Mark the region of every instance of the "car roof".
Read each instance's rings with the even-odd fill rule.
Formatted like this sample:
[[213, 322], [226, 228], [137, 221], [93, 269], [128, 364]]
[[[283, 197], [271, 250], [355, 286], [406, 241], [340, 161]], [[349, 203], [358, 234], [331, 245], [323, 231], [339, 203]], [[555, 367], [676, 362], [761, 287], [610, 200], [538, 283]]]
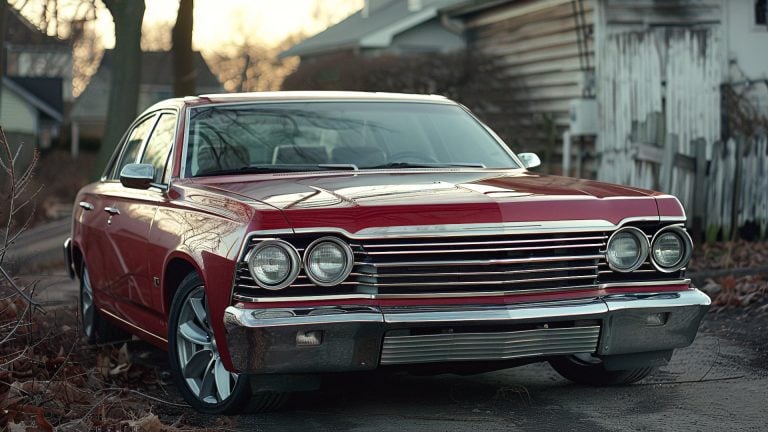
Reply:
[[217, 94], [209, 94], [168, 99], [158, 102], [145, 110], [147, 112], [184, 105], [191, 106], [197, 106], [215, 104], [258, 102], [303, 101], [368, 101], [432, 103], [456, 105], [454, 101], [439, 95], [431, 95], [396, 93], [376, 92], [340, 91], [277, 91], [272, 92], [229, 93]]
[[455, 104], [444, 96], [395, 93], [343, 91], [280, 91], [275, 92], [230, 93], [220, 94], [207, 94], [184, 99], [185, 103], [191, 105], [220, 103], [275, 101], [296, 101], [303, 100], [315, 101], [322, 100], [345, 101], [359, 101], [363, 100], [380, 101], [426, 102]]

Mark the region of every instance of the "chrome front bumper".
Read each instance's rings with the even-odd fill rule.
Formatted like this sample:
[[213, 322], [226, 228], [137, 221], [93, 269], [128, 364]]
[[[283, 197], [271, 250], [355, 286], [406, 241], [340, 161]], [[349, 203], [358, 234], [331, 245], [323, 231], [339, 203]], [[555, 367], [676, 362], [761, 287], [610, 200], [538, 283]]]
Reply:
[[[352, 371], [374, 369], [380, 365], [477, 360], [486, 361], [590, 352], [602, 355], [616, 355], [668, 350], [690, 345], [710, 304], [710, 298], [697, 289], [687, 291], [650, 294], [612, 295], [586, 300], [487, 306], [376, 307], [370, 306], [332, 306], [248, 309], [231, 306], [226, 309], [224, 319], [229, 352], [236, 370], [248, 373], [298, 373]], [[442, 331], [410, 334], [409, 329], [431, 329]], [[496, 331], [477, 330], [491, 326], [500, 330]], [[512, 328], [521, 325], [530, 327], [521, 330]], [[560, 326], [564, 321], [575, 325]]]

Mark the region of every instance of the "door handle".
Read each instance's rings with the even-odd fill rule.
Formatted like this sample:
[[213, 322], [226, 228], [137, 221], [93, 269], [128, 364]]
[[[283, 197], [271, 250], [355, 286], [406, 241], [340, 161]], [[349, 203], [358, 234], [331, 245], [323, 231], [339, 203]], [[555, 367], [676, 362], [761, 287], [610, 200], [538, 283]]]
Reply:
[[80, 203], [79, 201], [79, 206], [85, 210], [90, 211], [94, 209], [94, 206], [90, 203], [85, 201], [81, 201]]
[[112, 215], [119, 215], [120, 213], [119, 209], [115, 207], [104, 207], [104, 211]]

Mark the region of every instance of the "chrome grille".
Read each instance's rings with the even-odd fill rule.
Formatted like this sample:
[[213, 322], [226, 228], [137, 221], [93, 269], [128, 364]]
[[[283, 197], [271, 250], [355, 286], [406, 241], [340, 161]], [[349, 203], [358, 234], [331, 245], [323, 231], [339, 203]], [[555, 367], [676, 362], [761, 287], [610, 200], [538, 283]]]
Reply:
[[577, 234], [556, 234], [426, 238], [421, 242], [414, 239], [379, 239], [360, 241], [355, 249], [359, 250], [351, 278], [362, 292], [382, 294], [394, 294], [399, 293], [492, 290], [513, 290], [579, 288], [596, 286], [598, 263], [608, 237], [605, 233]]
[[449, 333], [399, 336], [385, 335], [380, 363], [385, 365], [456, 361], [503, 360], [534, 356], [540, 356], [581, 353], [592, 353], [596, 351], [600, 330], [600, 326], [587, 326], [564, 328], [546, 328], [506, 332], [472, 333]]

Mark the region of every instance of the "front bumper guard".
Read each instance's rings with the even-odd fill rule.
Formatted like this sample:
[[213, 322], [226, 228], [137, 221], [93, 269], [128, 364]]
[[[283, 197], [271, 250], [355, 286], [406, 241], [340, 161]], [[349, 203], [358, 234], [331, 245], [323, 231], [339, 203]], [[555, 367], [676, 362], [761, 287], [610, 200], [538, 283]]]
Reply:
[[[385, 307], [367, 306], [330, 306], [250, 309], [231, 306], [225, 310], [224, 321], [229, 351], [235, 370], [246, 373], [298, 373], [350, 371], [375, 369], [382, 363], [382, 346], [389, 331], [434, 327], [448, 327], [461, 334], [461, 327], [530, 324], [550, 325], [565, 321], [596, 321], [600, 323], [599, 338], [593, 348], [598, 355], [615, 355], [668, 350], [685, 347], [692, 343], [702, 319], [710, 305], [710, 298], [695, 288], [686, 291], [649, 294], [610, 295], [599, 298], [529, 304], [482, 306]], [[531, 357], [570, 353], [566, 342], [556, 342], [564, 351], [552, 351], [536, 347], [504, 356], [510, 351], [493, 351], [486, 360]], [[513, 335], [490, 346], [520, 343], [520, 332], [502, 332], [497, 335]], [[534, 336], [539, 340], [558, 332], [539, 333]], [[314, 343], [306, 344], [308, 334], [315, 336]]]

